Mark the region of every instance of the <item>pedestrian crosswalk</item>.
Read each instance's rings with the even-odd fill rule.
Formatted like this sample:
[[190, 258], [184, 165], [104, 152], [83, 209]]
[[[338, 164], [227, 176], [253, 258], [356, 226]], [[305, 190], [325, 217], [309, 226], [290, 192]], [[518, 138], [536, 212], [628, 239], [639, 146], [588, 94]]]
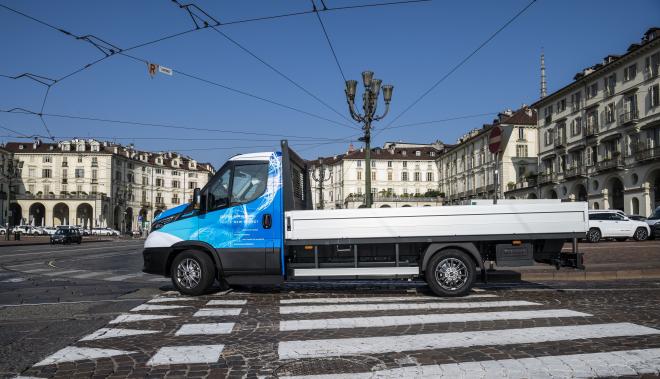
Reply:
[[[290, 379], [359, 378], [554, 377], [598, 377], [660, 375], [660, 330], [659, 325], [634, 323], [627, 320], [608, 320], [585, 311], [556, 306], [554, 302], [528, 298], [523, 293], [510, 293], [505, 296], [491, 292], [478, 292], [462, 298], [440, 298], [431, 296], [398, 294], [370, 296], [284, 294], [272, 297], [241, 293], [188, 297], [170, 293], [158, 296], [116, 317], [105, 326], [81, 338], [78, 342], [43, 359], [28, 374], [39, 377], [39, 368], [82, 360], [116, 359], [115, 365], [137, 361], [135, 370], [161, 370], [172, 365], [210, 365], [221, 363], [229, 369], [235, 364], [249, 376], [277, 377]], [[648, 348], [633, 345], [631, 341], [646, 341]], [[254, 356], [255, 371], [250, 374], [250, 363], [249, 356]], [[360, 362], [358, 366], [341, 366], [346, 362]]]
[[45, 264], [41, 262], [16, 265], [11, 265], [7, 266], [8, 269], [20, 273], [35, 275], [58, 279], [61, 278], [108, 281], [111, 282], [140, 282], [167, 283], [171, 281], [169, 278], [147, 274], [142, 272], [124, 272], [102, 271], [79, 269], [64, 269]]

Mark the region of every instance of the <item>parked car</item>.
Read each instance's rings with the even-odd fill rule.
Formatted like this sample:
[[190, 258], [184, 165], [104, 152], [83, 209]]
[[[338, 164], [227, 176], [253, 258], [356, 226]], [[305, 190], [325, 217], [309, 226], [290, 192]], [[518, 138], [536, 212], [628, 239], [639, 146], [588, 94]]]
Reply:
[[53, 235], [56, 231], [57, 229], [54, 227], [44, 227], [43, 230], [45, 235]]
[[102, 228], [103, 227], [92, 228], [91, 233], [92, 235], [107, 236], [119, 236], [120, 232], [108, 227]]
[[50, 238], [51, 245], [52, 244], [60, 243], [64, 244], [73, 243], [81, 244], [82, 240], [82, 234], [78, 228], [59, 228]]
[[38, 226], [33, 228], [32, 235], [38, 236], [39, 235], [47, 235], [47, 234], [44, 229], [46, 228], [42, 226]]
[[629, 238], [633, 238], [638, 241], [646, 240], [650, 234], [650, 228], [646, 222], [631, 220], [619, 211], [615, 210], [609, 211], [589, 211], [589, 228], [586, 237], [589, 242], [595, 243], [604, 238], [613, 238], [619, 241], [624, 241]]
[[36, 233], [38, 233], [35, 228], [29, 225], [19, 225], [12, 228], [11, 234], [13, 234], [17, 232], [21, 234], [28, 235], [39, 235]]
[[654, 210], [653, 214], [646, 219], [646, 223], [650, 226], [651, 229], [650, 238], [660, 238], [660, 207], [658, 207]]

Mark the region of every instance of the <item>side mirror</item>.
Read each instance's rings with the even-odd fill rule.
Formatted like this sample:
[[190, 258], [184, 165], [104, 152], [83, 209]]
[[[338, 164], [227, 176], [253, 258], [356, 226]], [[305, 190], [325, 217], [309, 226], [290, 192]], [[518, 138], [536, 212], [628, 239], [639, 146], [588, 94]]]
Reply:
[[201, 192], [199, 188], [195, 188], [193, 194], [192, 201], [192, 205], [193, 209], [198, 210], [200, 209], [201, 199]]
[[629, 218], [624, 216], [623, 219], [623, 221], [630, 221], [630, 219]]

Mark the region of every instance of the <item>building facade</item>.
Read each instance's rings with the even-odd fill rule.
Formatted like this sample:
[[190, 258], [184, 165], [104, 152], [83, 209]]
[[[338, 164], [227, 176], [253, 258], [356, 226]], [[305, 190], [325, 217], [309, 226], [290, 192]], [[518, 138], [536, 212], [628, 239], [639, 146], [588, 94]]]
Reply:
[[[382, 147], [372, 149], [371, 158], [372, 193], [375, 207], [401, 207], [435, 205], [442, 205], [442, 200], [438, 194], [436, 160], [445, 147], [440, 141], [432, 144], [415, 144], [399, 142], [388, 142]], [[365, 149], [355, 149], [351, 146], [346, 153], [330, 157], [319, 158], [308, 163], [312, 166], [312, 181], [314, 205], [315, 209], [356, 208], [362, 206], [365, 183]], [[324, 171], [323, 180], [321, 184], [321, 167]]]
[[194, 188], [204, 186], [213, 172], [211, 164], [200, 164], [190, 158], [172, 152], [154, 153], [135, 150], [132, 146], [125, 146], [94, 140], [75, 139], [56, 143], [43, 143], [38, 140], [32, 143], [12, 142], [6, 144], [5, 149], [14, 155], [19, 171], [18, 179], [11, 196], [12, 225], [28, 224], [38, 226], [77, 225], [85, 227], [112, 227], [122, 231], [132, 231], [148, 227], [151, 219], [164, 210], [190, 201]]
[[[463, 203], [470, 199], [484, 199], [494, 197], [496, 191], [500, 199], [507, 190], [527, 188], [533, 182], [537, 172], [537, 140], [538, 136], [537, 113], [532, 107], [524, 106], [515, 112], [510, 110], [500, 113], [493, 123], [471, 131], [459, 139], [456, 145], [447, 150], [439, 157], [437, 164], [439, 171], [439, 188], [449, 203], [454, 204]], [[490, 133], [495, 126], [501, 128], [501, 151], [498, 158], [489, 151]], [[500, 177], [498, 189], [495, 184], [495, 170], [497, 166]]]
[[591, 209], [620, 209], [629, 214], [649, 215], [660, 204], [660, 29], [652, 28], [645, 34], [640, 43], [633, 43], [623, 55], [608, 55], [601, 63], [579, 72], [571, 83], [539, 100], [534, 106], [539, 111], [540, 143], [539, 155], [540, 171], [537, 190], [542, 197], [569, 200], [588, 201]]

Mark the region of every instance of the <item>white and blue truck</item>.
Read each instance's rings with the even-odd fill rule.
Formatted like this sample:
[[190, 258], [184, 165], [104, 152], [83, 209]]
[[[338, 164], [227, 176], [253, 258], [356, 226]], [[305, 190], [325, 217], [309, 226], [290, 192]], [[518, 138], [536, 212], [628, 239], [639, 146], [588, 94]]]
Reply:
[[[588, 227], [588, 210], [585, 202], [522, 202], [508, 201], [496, 204], [426, 207], [313, 210], [308, 164], [282, 141], [281, 151], [237, 155], [226, 162], [203, 189], [195, 189], [192, 202], [163, 212], [154, 221], [143, 250], [144, 272], [171, 277], [174, 286], [183, 294], [198, 295], [205, 293], [217, 281], [223, 285], [283, 283], [283, 281], [334, 278], [424, 278], [434, 293], [440, 296], [461, 296], [469, 292], [479, 274], [486, 280], [485, 262], [494, 261], [499, 267], [528, 266], [539, 262], [561, 267], [583, 268], [581, 255], [577, 250], [576, 239], [584, 237]], [[573, 251], [562, 252], [563, 244], [573, 240]]]

